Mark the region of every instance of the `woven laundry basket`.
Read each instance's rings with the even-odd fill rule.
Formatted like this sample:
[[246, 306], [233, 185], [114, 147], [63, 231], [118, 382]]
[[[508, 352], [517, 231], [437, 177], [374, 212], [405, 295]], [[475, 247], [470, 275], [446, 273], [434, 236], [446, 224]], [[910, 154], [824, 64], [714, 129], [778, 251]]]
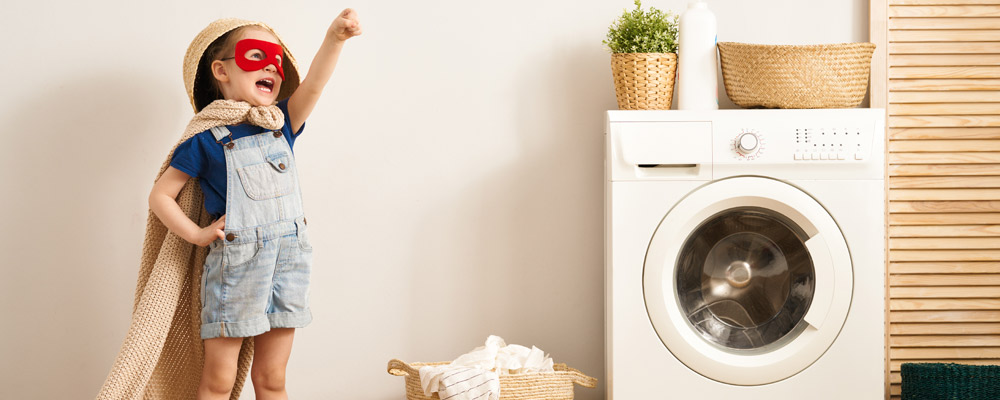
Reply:
[[856, 43], [813, 45], [768, 45], [725, 42], [719, 42], [718, 46], [726, 93], [736, 105], [746, 108], [846, 108], [855, 107], [862, 102], [868, 85], [872, 57], [875, 47], [874, 43]]
[[617, 101], [620, 110], [670, 110], [673, 93], [677, 60], [677, 53], [613, 53], [612, 58], [612, 70]]
[[964, 365], [948, 363], [902, 363], [901, 368], [901, 400], [950, 400], [954, 399], [969, 400], [988, 400], [1000, 399], [1000, 365]]
[[[597, 380], [563, 364], [554, 364], [555, 372], [500, 375], [500, 400], [572, 400], [574, 396], [574, 384], [589, 388], [596, 388]], [[424, 396], [418, 369], [423, 366], [446, 365], [450, 362], [420, 363], [408, 364], [397, 359], [389, 360], [387, 370], [389, 374], [405, 377], [406, 399], [411, 400], [439, 400], [438, 394], [434, 393], [430, 396]]]

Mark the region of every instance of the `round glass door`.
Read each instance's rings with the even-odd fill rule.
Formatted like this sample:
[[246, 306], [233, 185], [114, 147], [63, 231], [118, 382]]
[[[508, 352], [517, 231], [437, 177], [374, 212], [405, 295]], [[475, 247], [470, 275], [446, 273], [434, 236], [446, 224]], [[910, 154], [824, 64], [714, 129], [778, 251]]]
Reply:
[[643, 267], [643, 294], [650, 323], [666, 348], [684, 365], [707, 378], [732, 385], [763, 385], [786, 379], [800, 372], [818, 360], [835, 341], [847, 317], [853, 292], [853, 264], [842, 232], [825, 208], [807, 193], [787, 183], [762, 177], [735, 177], [714, 181], [691, 192], [668, 211], [650, 239]]
[[679, 304], [689, 323], [705, 340], [727, 349], [742, 350], [762, 349], [774, 345], [779, 345], [799, 332], [814, 294], [815, 272], [805, 242], [808, 238], [803, 230], [784, 216], [763, 208], [741, 207], [723, 211], [709, 218], [691, 233], [681, 248], [676, 271], [676, 290]]

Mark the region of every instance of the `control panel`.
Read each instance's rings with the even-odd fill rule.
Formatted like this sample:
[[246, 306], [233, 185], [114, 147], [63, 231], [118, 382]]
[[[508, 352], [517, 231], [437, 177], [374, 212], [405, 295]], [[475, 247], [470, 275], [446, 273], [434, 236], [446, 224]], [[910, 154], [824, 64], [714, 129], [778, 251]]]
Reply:
[[861, 128], [827, 127], [807, 128], [796, 128], [795, 133], [796, 146], [793, 158], [797, 160], [864, 160], [866, 155], [868, 135], [863, 135]]
[[850, 109], [675, 110], [609, 111], [606, 129], [609, 173], [612, 180], [703, 180], [748, 175], [770, 176], [780, 179], [882, 179], [885, 153], [885, 109]]
[[811, 121], [754, 121], [756, 124], [715, 121], [716, 148], [720, 150], [725, 149], [726, 157], [715, 159], [717, 164], [727, 162], [794, 163], [838, 162], [842, 163], [864, 161], [869, 157], [872, 147], [874, 124], [852, 123], [848, 121], [815, 120]]

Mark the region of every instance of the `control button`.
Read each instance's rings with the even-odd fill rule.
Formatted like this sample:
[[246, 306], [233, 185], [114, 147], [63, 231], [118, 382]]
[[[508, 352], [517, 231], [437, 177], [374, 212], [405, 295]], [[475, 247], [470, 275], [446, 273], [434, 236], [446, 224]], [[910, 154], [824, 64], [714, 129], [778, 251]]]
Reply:
[[235, 240], [237, 237], [238, 236], [233, 233], [228, 233], [226, 236], [226, 240], [230, 241], [230, 242]]
[[863, 160], [864, 158], [864, 154], [861, 152], [856, 152], [855, 155], [855, 159], [858, 160]]
[[829, 159], [828, 156], [828, 154], [824, 152], [820, 154], [820, 160], [825, 160]]
[[815, 152], [811, 153], [811, 159], [814, 160], [818, 160], [819, 158], [819, 154]]
[[845, 160], [845, 154], [842, 152], [838, 153], [837, 154], [837, 159], [840, 160]]
[[794, 159], [797, 160], [802, 160], [803, 158], [801, 153], [797, 152], [794, 155]]

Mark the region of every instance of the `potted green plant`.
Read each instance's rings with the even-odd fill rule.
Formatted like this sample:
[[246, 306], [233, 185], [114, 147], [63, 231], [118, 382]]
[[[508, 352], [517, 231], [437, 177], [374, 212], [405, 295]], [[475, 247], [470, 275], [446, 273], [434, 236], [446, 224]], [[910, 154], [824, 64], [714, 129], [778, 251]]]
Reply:
[[607, 37], [603, 42], [612, 53], [612, 70], [619, 109], [627, 110], [642, 109], [670, 109], [673, 91], [677, 61], [678, 16], [669, 11], [662, 11], [652, 7], [647, 11], [641, 9], [641, 0], [635, 0], [636, 9], [631, 12], [627, 10], [610, 25]]

